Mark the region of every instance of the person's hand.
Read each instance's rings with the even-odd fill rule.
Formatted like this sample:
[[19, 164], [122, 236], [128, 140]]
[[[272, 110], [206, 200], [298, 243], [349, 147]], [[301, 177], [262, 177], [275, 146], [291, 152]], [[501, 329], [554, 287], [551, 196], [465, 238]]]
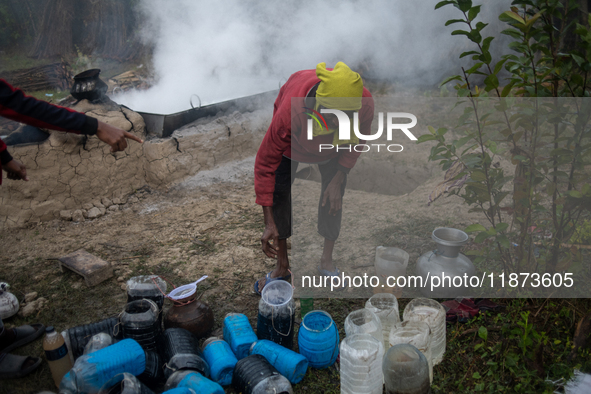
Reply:
[[[271, 258], [277, 258], [277, 247], [279, 239], [279, 234], [273, 218], [272, 207], [263, 207], [264, 218], [265, 222], [265, 228], [262, 237], [261, 236], [262, 249], [265, 254], [266, 255]], [[269, 242], [273, 240], [273, 243]]]
[[140, 143], [143, 143], [143, 140], [136, 136], [130, 133], [123, 130], [110, 125], [99, 120], [98, 123], [98, 127], [96, 135], [100, 140], [110, 145], [111, 147], [111, 152], [122, 151], [126, 149], [127, 145], [126, 139], [131, 139]]
[[21, 180], [28, 181], [29, 179], [26, 173], [26, 168], [23, 164], [18, 161], [14, 159], [1, 167], [7, 172], [8, 179], [17, 180]]
[[337, 171], [337, 173], [330, 182], [327, 187], [324, 193], [322, 203], [322, 207], [324, 207], [328, 201], [330, 205], [329, 215], [335, 216], [342, 208], [342, 184], [345, 178], [344, 172]]

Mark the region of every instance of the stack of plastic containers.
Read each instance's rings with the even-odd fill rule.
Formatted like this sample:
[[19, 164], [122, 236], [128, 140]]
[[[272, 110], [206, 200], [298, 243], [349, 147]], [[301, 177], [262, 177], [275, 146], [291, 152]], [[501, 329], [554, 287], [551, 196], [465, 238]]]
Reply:
[[365, 309], [360, 309], [350, 313], [347, 317], [344, 325], [346, 335], [349, 336], [355, 334], [370, 334], [380, 342], [383, 344], [384, 340], [382, 326], [379, 318], [371, 310]]
[[369, 334], [354, 334], [348, 336], [341, 342], [340, 349], [340, 363], [341, 393], [352, 394], [360, 393], [373, 394], [382, 394], [383, 379], [382, 362], [384, 354], [384, 348], [382, 343]]
[[371, 297], [365, 304], [365, 308], [375, 313], [380, 320], [382, 327], [384, 342], [384, 346], [385, 352], [389, 347], [389, 337], [391, 329], [395, 323], [400, 322], [398, 301], [393, 294], [385, 293], [378, 293]]
[[413, 345], [405, 344], [399, 344], [391, 347], [385, 354], [382, 365], [385, 384], [386, 394], [430, 394], [430, 387], [427, 358]]
[[431, 331], [431, 348], [434, 366], [438, 364], [442, 359], [445, 352], [446, 344], [446, 314], [445, 310], [441, 304], [434, 300], [425, 298], [417, 298], [408, 303], [403, 313], [403, 321], [420, 321], [428, 324]]
[[433, 379], [433, 367], [431, 345], [430, 329], [426, 322], [412, 321], [405, 321], [397, 323], [393, 326], [389, 336], [389, 340], [390, 346], [401, 344], [411, 344], [420, 350], [425, 356], [428, 362], [429, 368], [429, 373], [430, 383]]

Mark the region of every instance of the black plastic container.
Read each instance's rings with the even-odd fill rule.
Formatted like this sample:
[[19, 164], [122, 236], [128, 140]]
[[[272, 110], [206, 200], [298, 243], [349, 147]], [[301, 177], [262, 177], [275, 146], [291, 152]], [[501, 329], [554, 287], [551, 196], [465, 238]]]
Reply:
[[192, 370], [198, 372], [209, 378], [209, 367], [204, 358], [200, 349], [197, 338], [187, 330], [180, 328], [169, 328], [159, 337], [159, 350], [165, 364], [164, 373], [166, 380], [175, 372], [179, 370]]
[[154, 389], [162, 383], [164, 379], [163, 368], [163, 364], [162, 359], [157, 351], [145, 351], [146, 365], [145, 369], [143, 373], [137, 376], [140, 381], [149, 387]]
[[144, 350], [156, 350], [156, 339], [161, 332], [161, 328], [160, 321], [158, 317], [160, 310], [155, 302], [147, 299], [143, 299], [127, 303], [120, 318], [122, 334], [124, 338], [130, 338], [136, 340]]
[[239, 360], [235, 367], [233, 374], [232, 384], [237, 391], [246, 394], [272, 393], [283, 394], [292, 394], [293, 390], [289, 381], [274, 368], [262, 355], [255, 354]]
[[74, 360], [81, 356], [84, 352], [84, 348], [92, 338], [95, 335], [102, 332], [106, 333], [117, 339], [123, 339], [122, 332], [119, 326], [119, 319], [116, 317], [113, 317], [94, 323], [75, 327], [65, 330], [65, 337]]

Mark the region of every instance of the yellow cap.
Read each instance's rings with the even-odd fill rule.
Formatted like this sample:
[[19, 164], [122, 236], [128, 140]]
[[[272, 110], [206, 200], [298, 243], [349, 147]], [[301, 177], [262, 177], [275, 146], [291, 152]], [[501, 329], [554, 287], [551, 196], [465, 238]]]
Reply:
[[[361, 76], [357, 73], [353, 71], [343, 62], [338, 62], [332, 71], [326, 70], [326, 63], [322, 62], [317, 65], [316, 70], [316, 75], [321, 81], [317, 90], [316, 95], [317, 103], [328, 108], [343, 110], [358, 110], [362, 107], [363, 82]], [[332, 105], [330, 98], [349, 98], [345, 99], [333, 100]]]

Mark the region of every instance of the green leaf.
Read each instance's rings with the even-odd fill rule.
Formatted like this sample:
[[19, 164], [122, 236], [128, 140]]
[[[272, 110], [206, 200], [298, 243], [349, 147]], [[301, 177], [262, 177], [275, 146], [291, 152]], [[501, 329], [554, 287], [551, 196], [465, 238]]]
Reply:
[[496, 63], [498, 64], [496, 64], [493, 72], [495, 75], [499, 73], [502, 68], [502, 67], [507, 60], [508, 59], [503, 59], [500, 61]]
[[497, 232], [501, 232], [506, 230], [509, 226], [509, 224], [504, 222], [499, 222], [495, 227], [497, 231]]
[[478, 63], [477, 63], [473, 66], [470, 69], [466, 70], [466, 74], [471, 74], [478, 70], [478, 69], [484, 65], [484, 63], [480, 62]]
[[452, 36], [457, 35], [464, 35], [470, 38], [470, 32], [461, 30], [453, 30], [451, 34]]
[[436, 140], [438, 139], [437, 136], [429, 134], [426, 134], [419, 136], [417, 140], [417, 143], [422, 143], [428, 141]]
[[471, 376], [475, 379], [480, 379], [481, 377], [481, 375], [477, 372], [476, 372]]
[[480, 338], [481, 338], [485, 341], [487, 340], [488, 334], [487, 328], [483, 326], [481, 326], [478, 331], [478, 334]]
[[456, 2], [452, 1], [442, 1], [438, 3], [437, 3], [435, 7], [435, 11], [436, 10], [446, 5], [450, 4], [454, 4]]
[[472, 1], [470, 0], [457, 0], [458, 8], [463, 12], [468, 12], [472, 6]]
[[464, 231], [467, 233], [479, 231], [486, 231], [486, 229], [483, 225], [479, 224], [475, 223], [477, 224], [472, 224], [467, 227]]
[[450, 19], [452, 20], [448, 20], [445, 24], [445, 26], [448, 26], [452, 24], [459, 23], [469, 23], [462, 19]]
[[440, 87], [454, 80], [463, 81], [462, 77], [460, 75], [456, 75], [456, 76], [449, 77], [445, 79], [445, 80], [440, 83], [439, 87]]
[[460, 58], [464, 58], [463, 57], [475, 54], [476, 55], [480, 55], [480, 52], [476, 51], [466, 51], [468, 52], [463, 52], [460, 56]]
[[515, 83], [514, 80], [504, 87], [501, 93], [501, 97], [507, 97], [507, 96], [511, 91]]
[[489, 51], [490, 44], [494, 37], [488, 37], [484, 39], [482, 45], [482, 50], [485, 51]]
[[477, 170], [475, 170], [470, 174], [470, 178], [475, 181], [478, 182], [486, 181], [486, 175], [483, 171]]
[[583, 197], [582, 193], [576, 190], [571, 190], [570, 192], [569, 190], [569, 195], [574, 198], [581, 198]]
[[498, 78], [495, 74], [491, 74], [486, 77], [484, 81], [485, 85], [485, 89], [487, 92], [494, 89], [498, 88], [499, 84]]
[[481, 6], [479, 5], [477, 6], [471, 7], [468, 13], [468, 18], [470, 21], [474, 20], [479, 13], [480, 11]]
[[510, 243], [507, 237], [503, 234], [501, 235], [499, 235], [496, 240], [497, 240], [502, 247], [506, 249], [509, 249], [510, 245]]
[[474, 243], [481, 243], [486, 239], [490, 237], [489, 233], [485, 231], [480, 233], [475, 237]]
[[516, 21], [524, 25], [525, 25], [525, 20], [520, 16], [516, 13], [512, 11], [504, 11], [499, 17], [500, 20], [504, 22]]

